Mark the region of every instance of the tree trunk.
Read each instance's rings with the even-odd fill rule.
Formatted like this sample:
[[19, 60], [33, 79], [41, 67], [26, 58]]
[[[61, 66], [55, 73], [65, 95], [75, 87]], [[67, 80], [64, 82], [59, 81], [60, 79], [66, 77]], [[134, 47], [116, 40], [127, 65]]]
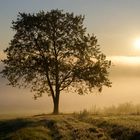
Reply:
[[56, 94], [55, 98], [53, 100], [54, 107], [53, 110], [53, 114], [58, 115], [59, 113], [59, 94], [60, 93]]

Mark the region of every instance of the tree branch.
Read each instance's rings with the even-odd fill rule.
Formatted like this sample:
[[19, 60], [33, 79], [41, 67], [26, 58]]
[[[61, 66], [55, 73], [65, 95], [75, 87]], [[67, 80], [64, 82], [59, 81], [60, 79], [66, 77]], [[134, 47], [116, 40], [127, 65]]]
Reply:
[[42, 58], [44, 61], [43, 60], [44, 63], [46, 75], [48, 82], [49, 87], [50, 87], [51, 94], [54, 100], [55, 97], [54, 96], [54, 91], [51, 84], [48, 71], [48, 67], [45, 65], [48, 63], [44, 55], [44, 54], [40, 48], [39, 43], [38, 45], [37, 39], [35, 39], [35, 43], [39, 50], [39, 52], [42, 54], [40, 54]]
[[64, 89], [70, 85], [74, 80], [74, 78], [73, 76], [72, 80], [71, 80], [66, 84], [63, 86], [62, 87], [61, 89], [60, 87], [60, 91], [64, 90]]

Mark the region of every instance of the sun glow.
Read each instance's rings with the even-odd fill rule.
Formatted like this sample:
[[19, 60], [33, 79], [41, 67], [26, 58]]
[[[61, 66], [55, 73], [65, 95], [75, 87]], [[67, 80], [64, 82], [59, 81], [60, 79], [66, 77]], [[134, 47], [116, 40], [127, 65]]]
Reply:
[[135, 49], [139, 49], [140, 51], [140, 38], [138, 38], [134, 40], [134, 45]]
[[140, 57], [138, 56], [111, 56], [106, 58], [109, 60], [111, 60], [114, 65], [132, 65], [130, 66], [134, 65], [138, 65], [136, 66], [140, 65]]

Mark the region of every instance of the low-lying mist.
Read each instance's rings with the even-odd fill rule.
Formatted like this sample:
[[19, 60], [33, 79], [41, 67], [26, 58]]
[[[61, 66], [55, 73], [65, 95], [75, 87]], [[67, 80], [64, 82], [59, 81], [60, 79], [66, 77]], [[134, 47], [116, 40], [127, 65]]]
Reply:
[[[75, 93], [62, 93], [60, 99], [60, 112], [64, 112], [68, 113], [78, 111], [85, 109], [90, 110], [92, 107], [96, 106], [102, 108], [120, 104], [128, 102], [132, 102], [134, 104], [139, 104], [140, 94], [140, 59], [136, 59], [136, 57], [109, 57], [112, 61], [112, 66], [110, 72], [110, 78], [112, 82], [113, 83], [111, 88], [103, 88], [102, 94], [97, 92], [88, 95], [84, 95], [82, 96]], [[45, 95], [37, 100], [33, 100], [33, 93], [29, 92], [31, 91], [27, 89], [21, 89], [10, 87], [6, 85], [7, 81], [4, 79], [0, 77], [0, 114], [29, 114], [48, 113], [52, 112], [52, 99], [45, 94], [43, 94]], [[0, 71], [2, 68], [1, 67], [0, 65]]]

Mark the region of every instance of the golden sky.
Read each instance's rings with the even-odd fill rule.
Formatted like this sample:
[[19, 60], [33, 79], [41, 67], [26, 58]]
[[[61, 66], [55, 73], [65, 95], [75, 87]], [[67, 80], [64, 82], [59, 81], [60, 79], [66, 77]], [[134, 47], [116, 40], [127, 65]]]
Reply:
[[[61, 95], [61, 109], [67, 111], [71, 111], [85, 108], [89, 108], [93, 105], [103, 106], [122, 103], [131, 101], [135, 103], [139, 103], [140, 95], [140, 90], [139, 86], [140, 82], [140, 46], [135, 47], [135, 41], [140, 39], [140, 7], [140, 0], [22, 0], [1, 0], [0, 3], [0, 60], [4, 57], [3, 51], [8, 45], [14, 34], [11, 28], [10, 29], [12, 20], [16, 20], [18, 12], [29, 12], [33, 13], [42, 10], [46, 11], [52, 9], [63, 9], [64, 11], [73, 12], [76, 14], [81, 14], [85, 15], [85, 21], [84, 23], [87, 28], [87, 32], [93, 33], [97, 36], [98, 42], [102, 50], [113, 63], [113, 67], [111, 69], [111, 79], [113, 82], [113, 88], [105, 88], [102, 93], [103, 94], [97, 95], [99, 94], [85, 96], [71, 95]], [[26, 90], [21, 90], [14, 88], [8, 87], [4, 84], [6, 84], [6, 80], [0, 78], [0, 111], [1, 113], [18, 111], [23, 112], [30, 112], [31, 109], [35, 112], [43, 111], [47, 110], [49, 112], [51, 109], [51, 98], [46, 96], [36, 101], [32, 100], [33, 94]], [[0, 69], [2, 67], [0, 63]]]

